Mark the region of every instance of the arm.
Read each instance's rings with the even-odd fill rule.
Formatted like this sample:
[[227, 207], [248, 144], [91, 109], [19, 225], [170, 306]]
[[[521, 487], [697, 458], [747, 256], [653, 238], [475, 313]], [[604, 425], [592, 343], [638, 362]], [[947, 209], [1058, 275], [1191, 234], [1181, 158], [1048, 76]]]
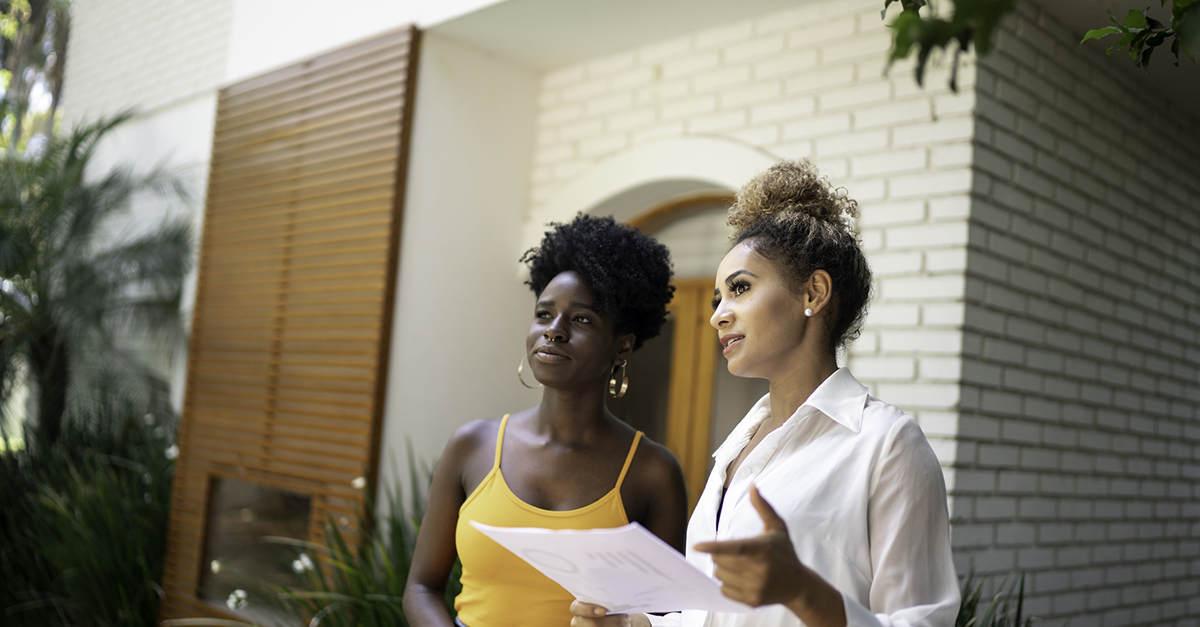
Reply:
[[683, 554], [685, 545], [688, 510], [687, 490], [682, 470], [676, 458], [664, 447], [644, 439], [646, 445], [637, 457], [644, 457], [639, 466], [635, 486], [637, 497], [642, 502], [638, 510], [644, 513], [636, 520], [661, 539]]
[[868, 623], [871, 615], [882, 625], [954, 625], [958, 610], [960, 594], [951, 553], [946, 493], [940, 464], [920, 429], [909, 417], [893, 425], [877, 464], [876, 478], [873, 482], [868, 511], [873, 572], [868, 608], [847, 599], [847, 611], [858, 617], [851, 620], [852, 625]]
[[457, 555], [455, 539], [458, 511], [465, 499], [462, 479], [464, 463], [474, 448], [465, 426], [453, 435], [436, 466], [426, 511], [419, 530], [416, 546], [403, 597], [403, 609], [409, 623], [415, 626], [454, 627], [444, 601], [445, 587]]

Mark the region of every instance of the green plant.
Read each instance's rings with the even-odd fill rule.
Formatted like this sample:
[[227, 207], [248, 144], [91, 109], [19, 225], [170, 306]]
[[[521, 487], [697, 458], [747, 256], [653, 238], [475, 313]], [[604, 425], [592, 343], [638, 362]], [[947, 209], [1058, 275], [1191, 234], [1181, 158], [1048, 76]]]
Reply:
[[164, 554], [173, 460], [169, 448], [173, 438], [173, 416], [142, 416], [122, 406], [103, 405], [87, 420], [80, 416], [67, 422], [56, 444], [0, 454], [0, 558], [0, 623], [13, 627], [70, 625], [91, 626], [153, 626], [161, 593], [158, 583]]
[[982, 579], [976, 582], [972, 572], [964, 581], [962, 589], [962, 601], [954, 627], [1030, 627], [1034, 618], [1024, 615], [1024, 574], [1014, 578], [1006, 578], [986, 607], [981, 608], [980, 604], [986, 580]]
[[[1109, 8], [1108, 15], [1113, 25], [1087, 31], [1080, 44], [1093, 39], [1101, 39], [1110, 35], [1121, 35], [1107, 51], [1109, 55], [1115, 50], [1127, 50], [1135, 65], [1144, 69], [1149, 63], [1154, 50], [1170, 41], [1170, 49], [1175, 58], [1175, 65], [1178, 66], [1181, 52], [1194, 62], [1200, 54], [1200, 0], [1173, 0], [1170, 26], [1149, 16], [1149, 8], [1143, 10], [1131, 9], [1123, 20], [1118, 20]], [[1165, 7], [1167, 0], [1161, 0], [1161, 5]]]
[[[917, 56], [915, 74], [918, 85], [922, 85], [927, 64], [933, 51], [953, 46], [954, 54], [949, 85], [953, 91], [957, 92], [957, 74], [960, 56], [973, 45], [977, 54], [984, 55], [990, 52], [1001, 19], [1015, 9], [1017, 0], [951, 0], [953, 10], [948, 18], [940, 16], [933, 0], [885, 0], [882, 15], [886, 16], [887, 8], [894, 2], [900, 2], [903, 11], [888, 25], [893, 32], [893, 42], [888, 61], [888, 67], [897, 60], [905, 58], [915, 51]], [[926, 15], [920, 13], [924, 7]]]
[[87, 413], [102, 402], [101, 395], [115, 396], [138, 410], [161, 412], [167, 407], [166, 386], [154, 370], [122, 346], [122, 338], [157, 338], [172, 346], [183, 337], [177, 307], [191, 258], [190, 226], [182, 221], [169, 222], [143, 235], [105, 246], [103, 236], [118, 225], [112, 220], [128, 209], [135, 195], [149, 191], [175, 197], [185, 196], [181, 183], [161, 167], [142, 175], [120, 166], [98, 173], [95, 156], [98, 145], [114, 127], [131, 117], [128, 113], [94, 123], [80, 125], [68, 137], [50, 139], [36, 156], [7, 153], [0, 161], [0, 409], [13, 388], [18, 372], [27, 371], [37, 403], [35, 444], [50, 447], [58, 438], [65, 415], [72, 411]]

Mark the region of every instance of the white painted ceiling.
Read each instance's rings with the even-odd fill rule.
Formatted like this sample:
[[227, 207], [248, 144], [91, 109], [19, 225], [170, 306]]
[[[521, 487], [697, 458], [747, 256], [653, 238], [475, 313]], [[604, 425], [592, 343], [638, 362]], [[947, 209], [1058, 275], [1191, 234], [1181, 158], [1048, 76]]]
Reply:
[[[619, 52], [700, 29], [809, 3], [814, 0], [506, 0], [430, 27], [434, 32], [463, 41], [536, 69], [547, 70]], [[1158, 49], [1147, 73], [1134, 67], [1128, 55], [1114, 53], [1111, 62], [1116, 71], [1125, 72], [1142, 85], [1200, 118], [1200, 65], [1184, 58], [1176, 68], [1169, 50]], [[1162, 17], [1167, 17], [1158, 0], [1021, 0], [1037, 3], [1081, 38], [1087, 30], [1108, 25], [1107, 9], [1111, 7], [1119, 18], [1131, 8], [1144, 8], [1148, 5]], [[1101, 57], [1110, 43], [1089, 41], [1088, 48]]]

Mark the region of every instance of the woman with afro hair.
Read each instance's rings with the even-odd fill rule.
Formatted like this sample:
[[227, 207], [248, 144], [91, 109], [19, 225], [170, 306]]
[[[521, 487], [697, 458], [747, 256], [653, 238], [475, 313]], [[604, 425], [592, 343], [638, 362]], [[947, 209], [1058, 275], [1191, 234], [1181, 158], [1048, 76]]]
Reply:
[[[498, 526], [579, 529], [621, 526], [635, 520], [678, 550], [683, 547], [688, 503], [681, 468], [672, 454], [615, 417], [606, 407], [606, 395], [621, 396], [627, 383], [624, 367], [632, 352], [660, 332], [673, 291], [668, 250], [661, 243], [611, 219], [580, 215], [569, 223], [553, 225], [540, 244], [521, 258], [531, 267], [529, 284], [536, 297], [519, 375], [526, 386], [530, 377], [543, 387], [541, 404], [497, 418], [472, 421], [454, 432], [437, 466], [404, 595], [404, 609], [410, 624], [423, 627], [485, 627], [506, 625], [567, 627], [571, 621], [571, 594], [468, 524], [472, 521]], [[452, 620], [444, 603], [445, 587], [456, 558], [462, 559], [462, 590], [453, 603], [458, 615]]]
[[732, 375], [768, 380], [770, 392], [755, 404], [714, 454], [715, 464], [688, 524], [687, 560], [722, 582], [722, 594], [757, 609], [744, 613], [686, 611], [660, 616], [606, 614], [603, 608], [577, 601], [572, 606], [576, 627], [667, 625], [703, 627], [948, 627], [954, 624], [961, 601], [951, 551], [945, 486], [939, 462], [917, 423], [901, 410], [872, 396], [846, 367], [838, 368], [836, 354], [859, 333], [871, 292], [871, 273], [853, 225], [858, 205], [841, 189], [831, 186], [808, 161], [778, 163], [742, 187], [727, 220], [734, 230], [733, 247], [718, 266], [710, 319]]

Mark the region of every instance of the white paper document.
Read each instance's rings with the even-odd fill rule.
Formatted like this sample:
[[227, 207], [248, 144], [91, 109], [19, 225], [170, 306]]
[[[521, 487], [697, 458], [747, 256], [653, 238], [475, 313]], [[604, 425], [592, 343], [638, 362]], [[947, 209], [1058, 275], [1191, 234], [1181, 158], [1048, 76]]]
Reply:
[[471, 521], [471, 525], [531, 565], [581, 600], [605, 607], [611, 613], [666, 612], [684, 610], [703, 610], [742, 613], [753, 611], [750, 607], [727, 598], [720, 591], [720, 584], [687, 561], [680, 553], [635, 522], [622, 527], [586, 530], [559, 530], [495, 527]]

